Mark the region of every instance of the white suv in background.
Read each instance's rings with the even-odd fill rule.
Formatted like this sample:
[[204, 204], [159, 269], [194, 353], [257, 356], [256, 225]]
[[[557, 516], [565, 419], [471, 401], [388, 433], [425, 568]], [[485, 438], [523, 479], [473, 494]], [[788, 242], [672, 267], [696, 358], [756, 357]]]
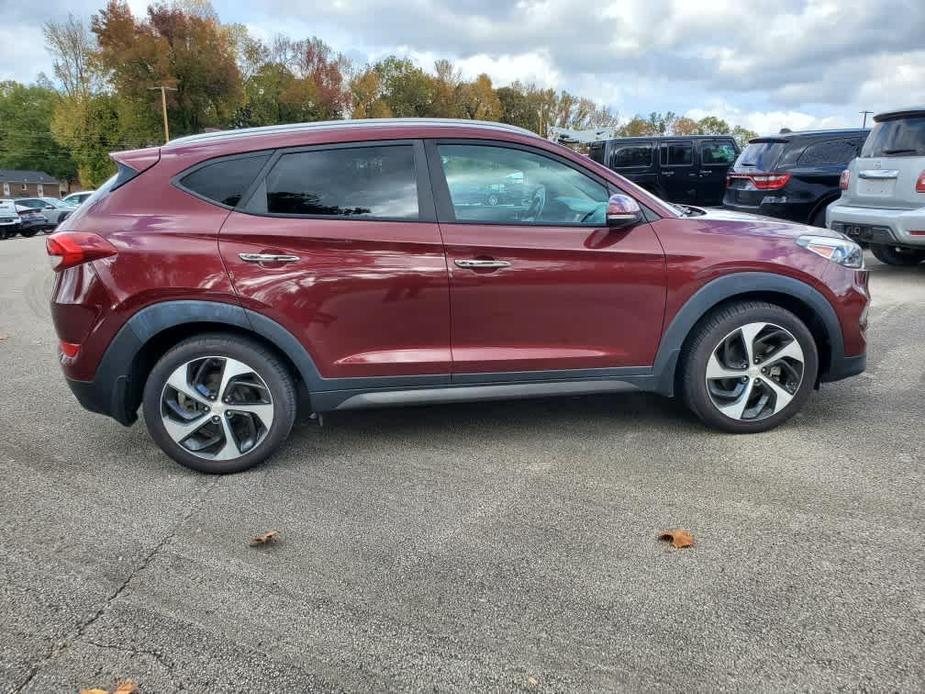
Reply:
[[915, 265], [925, 259], [925, 106], [891, 111], [874, 116], [875, 124], [866, 141], [859, 157], [854, 159], [841, 176], [842, 196], [827, 209], [827, 226], [869, 246], [876, 259], [891, 265]]

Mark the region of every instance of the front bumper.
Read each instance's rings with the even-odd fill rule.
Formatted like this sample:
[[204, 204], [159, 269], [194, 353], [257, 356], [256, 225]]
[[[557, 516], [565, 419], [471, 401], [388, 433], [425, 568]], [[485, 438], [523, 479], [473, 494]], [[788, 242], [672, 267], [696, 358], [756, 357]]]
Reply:
[[869, 208], [848, 206], [836, 201], [827, 209], [827, 227], [845, 234], [855, 240], [868, 243], [916, 248], [925, 248], [925, 207], [911, 210], [903, 209]]

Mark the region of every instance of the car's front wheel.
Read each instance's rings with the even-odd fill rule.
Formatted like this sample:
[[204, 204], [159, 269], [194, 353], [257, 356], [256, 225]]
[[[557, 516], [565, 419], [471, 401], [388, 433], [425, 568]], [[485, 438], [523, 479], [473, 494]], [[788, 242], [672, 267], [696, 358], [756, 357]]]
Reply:
[[294, 422], [296, 410], [295, 386], [289, 371], [276, 355], [258, 343], [239, 336], [212, 334], [185, 340], [171, 349], [157, 362], [146, 381], [143, 398], [144, 419], [152, 438], [169, 456], [182, 465], [201, 472], [223, 474], [243, 471], [265, 460], [286, 440]]
[[914, 266], [925, 260], [925, 251], [893, 246], [878, 244], [871, 244], [870, 249], [874, 256], [880, 261], [886, 264], [896, 266]]
[[751, 433], [769, 430], [781, 424], [802, 408], [814, 387], [818, 370], [818, 353], [812, 334], [799, 318], [785, 309], [767, 302], [749, 301], [724, 306], [714, 311], [697, 327], [682, 357], [681, 389], [688, 405], [700, 419], [710, 426], [732, 433]]

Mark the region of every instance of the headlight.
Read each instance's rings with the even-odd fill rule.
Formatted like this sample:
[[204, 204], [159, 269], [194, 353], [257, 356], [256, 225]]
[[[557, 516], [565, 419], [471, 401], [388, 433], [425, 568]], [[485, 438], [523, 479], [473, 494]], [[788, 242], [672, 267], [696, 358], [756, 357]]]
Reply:
[[863, 251], [859, 245], [850, 240], [833, 237], [810, 235], [803, 235], [796, 240], [799, 245], [831, 261], [848, 268], [858, 269], [863, 268]]

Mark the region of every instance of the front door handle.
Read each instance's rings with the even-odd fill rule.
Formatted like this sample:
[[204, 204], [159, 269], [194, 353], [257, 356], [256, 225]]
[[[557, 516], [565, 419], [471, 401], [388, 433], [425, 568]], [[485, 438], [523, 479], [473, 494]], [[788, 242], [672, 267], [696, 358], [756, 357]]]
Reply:
[[290, 263], [299, 261], [300, 257], [295, 255], [279, 254], [251, 253], [240, 253], [239, 256], [242, 261], [253, 263]]
[[493, 269], [510, 267], [511, 263], [507, 261], [486, 259], [473, 259], [469, 260], [455, 260], [454, 262], [457, 267], [468, 269]]

